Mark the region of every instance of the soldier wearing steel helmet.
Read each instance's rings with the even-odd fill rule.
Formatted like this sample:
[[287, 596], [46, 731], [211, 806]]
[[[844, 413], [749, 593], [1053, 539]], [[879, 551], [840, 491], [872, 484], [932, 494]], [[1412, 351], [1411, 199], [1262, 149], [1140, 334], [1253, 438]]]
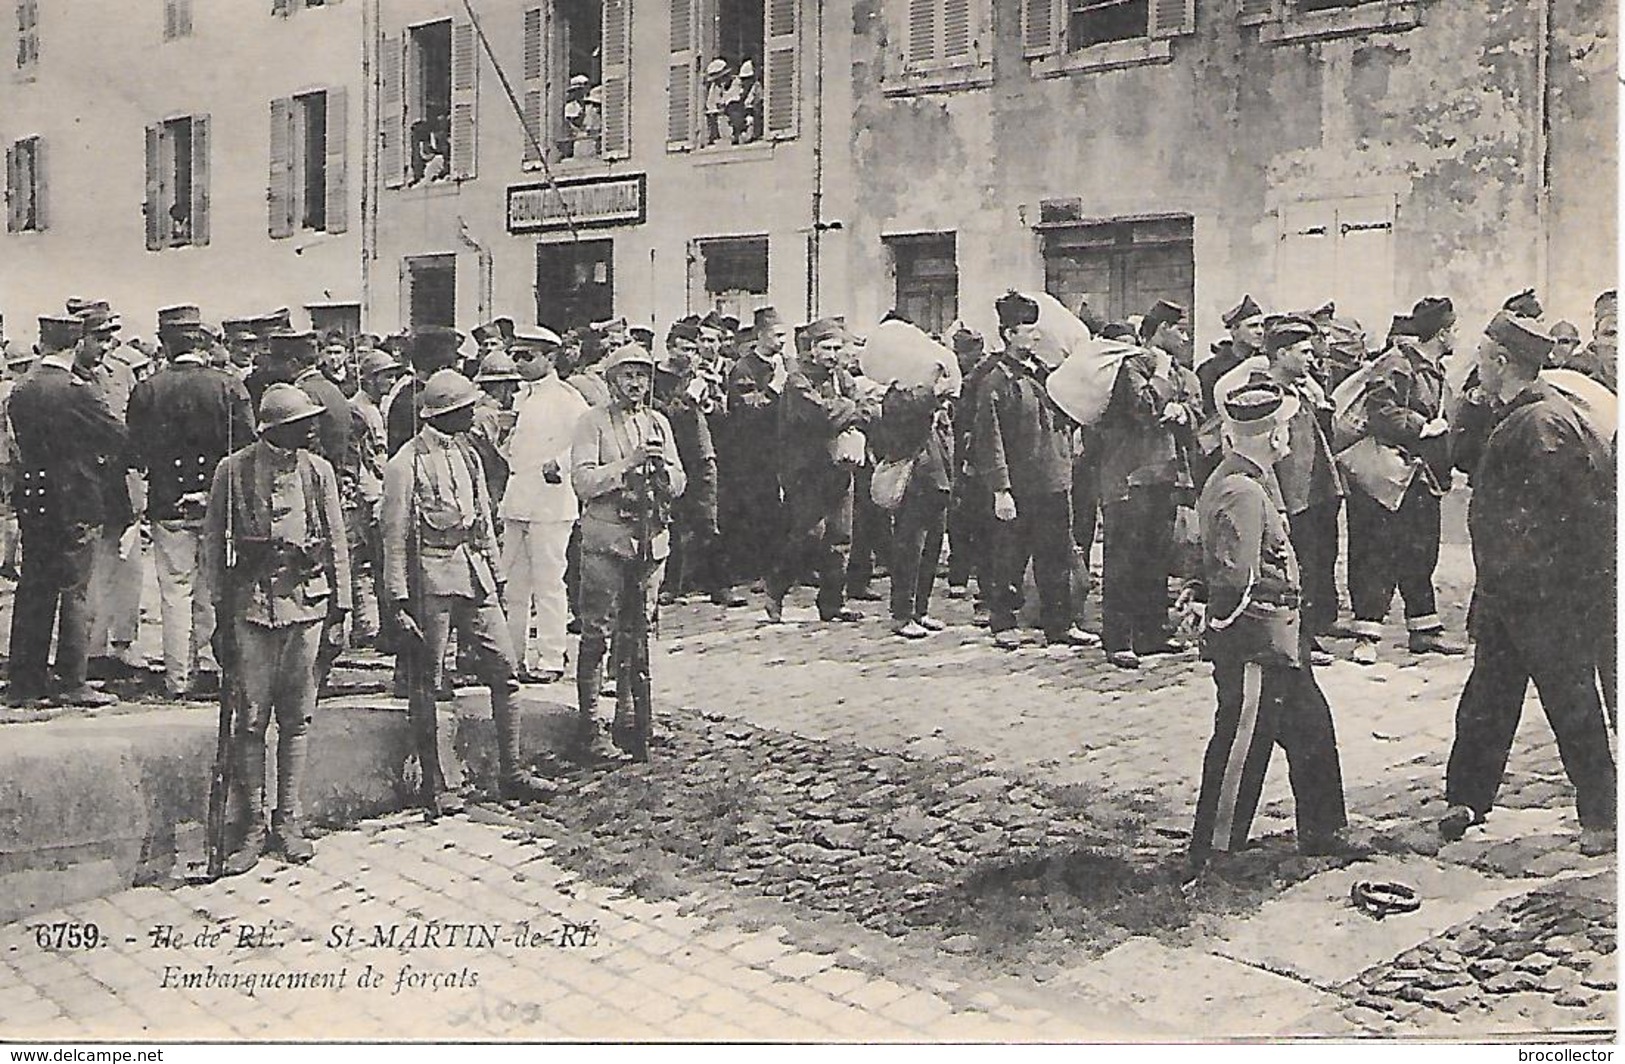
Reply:
[[497, 733], [500, 792], [504, 798], [537, 799], [548, 797], [551, 788], [524, 769], [520, 761], [514, 660], [507, 619], [500, 600], [497, 575], [501, 571], [491, 504], [480, 456], [469, 437], [480, 392], [470, 379], [444, 368], [425, 380], [419, 399], [422, 428], [389, 460], [385, 470], [382, 518], [384, 585], [398, 631], [413, 644], [419, 671], [408, 708], [423, 772], [423, 797], [436, 813], [458, 813], [464, 806], [461, 796], [447, 789], [438, 754], [437, 723], [432, 699], [421, 697], [425, 688], [439, 689], [447, 643], [454, 628], [461, 646], [473, 651], [479, 678], [489, 687]]
[[[214, 472], [205, 520], [204, 549], [205, 583], [213, 596], [217, 623], [235, 643], [235, 652], [226, 656], [237, 664], [243, 704], [235, 728], [235, 769], [232, 776], [243, 817], [239, 838], [223, 865], [227, 875], [246, 873], [268, 850], [294, 862], [308, 861], [315, 851], [304, 833], [301, 796], [308, 749], [308, 731], [317, 698], [317, 660], [324, 638], [341, 635], [351, 608], [349, 560], [336, 475], [328, 462], [312, 449], [322, 406], [294, 385], [277, 383], [267, 386], [257, 410], [260, 439], [223, 459]], [[265, 813], [265, 732], [274, 713], [277, 721], [277, 797], [268, 832]]]

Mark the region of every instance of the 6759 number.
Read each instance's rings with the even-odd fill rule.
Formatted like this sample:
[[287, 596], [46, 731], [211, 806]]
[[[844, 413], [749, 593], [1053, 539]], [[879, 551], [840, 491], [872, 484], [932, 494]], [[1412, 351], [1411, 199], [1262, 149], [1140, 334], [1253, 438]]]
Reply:
[[32, 927], [38, 948], [46, 950], [57, 950], [94, 949], [101, 943], [102, 937], [98, 925], [91, 923], [61, 923], [39, 924]]

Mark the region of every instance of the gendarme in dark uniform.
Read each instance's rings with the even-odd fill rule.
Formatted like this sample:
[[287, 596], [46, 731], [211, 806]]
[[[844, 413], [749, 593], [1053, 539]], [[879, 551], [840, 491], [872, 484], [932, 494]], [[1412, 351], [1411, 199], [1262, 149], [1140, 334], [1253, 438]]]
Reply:
[[1475, 641], [1474, 664], [1457, 709], [1455, 738], [1445, 778], [1448, 810], [1439, 827], [1445, 838], [1457, 838], [1489, 813], [1502, 780], [1529, 681], [1533, 680], [1576, 795], [1582, 852], [1595, 855], [1614, 850], [1616, 769], [1595, 681], [1597, 644], [1591, 633], [1611, 624], [1614, 472], [1610, 448], [1577, 413], [1571, 402], [1538, 376], [1555, 343], [1532, 323], [1502, 313], [1489, 325], [1479, 362], [1485, 392], [1501, 399], [1500, 419], [1488, 438], [1475, 472], [1468, 520], [1477, 580], [1469, 616], [1469, 629]]
[[1350, 853], [1356, 850], [1341, 835], [1347, 826], [1337, 745], [1329, 706], [1313, 676], [1299, 614], [1300, 576], [1273, 464], [1289, 452], [1289, 425], [1299, 403], [1272, 382], [1241, 387], [1222, 400], [1226, 428], [1233, 446], [1208, 481], [1198, 502], [1203, 554], [1202, 583], [1192, 590], [1206, 594], [1203, 654], [1213, 664], [1217, 703], [1214, 732], [1207, 746], [1190, 848], [1192, 865], [1200, 865], [1212, 853], [1245, 849], [1274, 745], [1286, 750], [1295, 805], [1299, 849], [1308, 854]]

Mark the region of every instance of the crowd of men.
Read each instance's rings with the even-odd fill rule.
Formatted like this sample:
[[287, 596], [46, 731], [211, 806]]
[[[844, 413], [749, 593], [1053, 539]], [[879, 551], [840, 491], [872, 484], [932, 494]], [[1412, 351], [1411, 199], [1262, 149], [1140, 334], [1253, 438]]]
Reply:
[[[224, 674], [243, 694], [232, 738], [239, 822], [227, 872], [245, 871], [267, 850], [307, 860], [299, 800], [310, 715], [336, 655], [348, 645], [393, 651], [423, 770], [425, 804], [441, 814], [462, 808], [440, 770], [434, 701], [450, 697], [454, 672], [470, 672], [492, 691], [503, 796], [546, 797], [518, 749], [517, 689], [575, 678], [584, 757], [649, 757], [648, 627], [655, 608], [692, 595], [729, 609], [760, 593], [768, 623], [782, 623], [789, 591], [810, 582], [822, 623], [853, 623], [885, 575], [894, 637], [923, 640], [946, 627], [930, 610], [939, 571], [1001, 650], [1020, 649], [1029, 565], [1042, 644], [1100, 651], [1119, 669], [1187, 649], [1194, 631], [1213, 666], [1218, 705], [1190, 847], [1195, 866], [1245, 845], [1273, 744], [1286, 748], [1306, 853], [1360, 853], [1348, 835], [1332, 712], [1313, 677], [1334, 634], [1353, 638], [1353, 661], [1375, 663], [1394, 592], [1400, 592], [1411, 654], [1464, 654], [1434, 602], [1442, 500], [1457, 469], [1471, 477], [1476, 589], [1468, 628], [1479, 649], [1459, 710], [1441, 832], [1456, 838], [1491, 811], [1529, 679], [1534, 679], [1574, 785], [1588, 853], [1613, 848], [1614, 434], [1540, 373], [1564, 367], [1615, 390], [1615, 293], [1598, 298], [1590, 343], [1564, 321], [1548, 326], [1533, 291], [1509, 298], [1464, 361], [1450, 299], [1423, 298], [1376, 342], [1332, 307], [1270, 315], [1248, 295], [1222, 317], [1229, 335], [1196, 365], [1184, 307], [1162, 300], [1127, 322], [1079, 306], [1081, 324], [1121, 352], [1101, 414], [1077, 423], [1049, 393], [1039, 302], [1013, 290], [997, 301], [998, 344], [957, 323], [941, 337], [955, 363], [907, 386], [864, 376], [864, 339], [837, 317], [792, 328], [769, 306], [746, 323], [716, 314], [675, 321], [662, 337], [618, 320], [560, 334], [498, 318], [471, 332], [428, 326], [390, 337], [295, 331], [286, 311], [210, 325], [195, 305], [160, 310], [156, 346], [118, 340], [123, 324], [106, 302], [79, 299], [40, 321], [35, 351], [8, 353], [0, 401], [0, 474], [15, 595], [6, 704], [100, 706], [117, 700], [93, 679], [144, 665], [136, 649], [146, 536], [160, 591], [164, 684], [175, 698], [216, 697]], [[1104, 557], [1099, 633], [1082, 625], [1097, 529]], [[265, 735], [277, 718], [277, 808], [265, 816]], [[1339, 557], [1345, 557], [1352, 621], [1340, 622]], [[599, 697], [616, 699], [606, 747]]]

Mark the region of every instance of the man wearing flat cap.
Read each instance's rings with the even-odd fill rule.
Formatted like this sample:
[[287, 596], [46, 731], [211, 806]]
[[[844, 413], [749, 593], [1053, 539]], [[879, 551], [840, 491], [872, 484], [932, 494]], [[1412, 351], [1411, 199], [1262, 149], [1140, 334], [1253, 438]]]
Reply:
[[423, 772], [421, 796], [430, 814], [452, 814], [465, 808], [461, 796], [448, 788], [439, 757], [437, 710], [428, 692], [442, 689], [446, 648], [454, 630], [461, 650], [473, 653], [476, 674], [489, 689], [497, 736], [500, 795], [533, 801], [549, 796], [551, 789], [524, 768], [519, 751], [519, 717], [509, 625], [499, 597], [500, 559], [490, 500], [480, 458], [469, 437], [480, 391], [470, 380], [449, 368], [436, 371], [424, 384], [418, 404], [423, 427], [390, 458], [385, 471], [382, 530], [385, 587], [397, 631], [415, 668], [408, 710]]
[[117, 320], [106, 314], [40, 320], [41, 355], [33, 372], [15, 387], [7, 407], [18, 450], [17, 512], [23, 552], [21, 571], [16, 591], [10, 644], [8, 705], [32, 705], [47, 697], [47, 663], [53, 631], [58, 634], [55, 668], [60, 683], [57, 702], [95, 707], [118, 701], [86, 683], [91, 617], [89, 589], [97, 541], [107, 525], [123, 531], [133, 520], [124, 480], [128, 449], [126, 429], [106, 407], [90, 377], [115, 338]]
[[[767, 584], [766, 613], [771, 624], [781, 622], [784, 596], [810, 565], [818, 574], [817, 608], [822, 621], [860, 621], [862, 613], [845, 605], [847, 558], [852, 536], [854, 457], [861, 452], [861, 428], [879, 414], [878, 403], [860, 399], [853, 377], [844, 367], [847, 342], [846, 329], [838, 320], [827, 318], [811, 323], [807, 329], [808, 354], [788, 376], [780, 403], [779, 472], [785, 499], [786, 541]], [[845, 441], [858, 441], [851, 450], [845, 449]]]
[[1168, 609], [1168, 580], [1173, 568], [1173, 533], [1178, 504], [1190, 497], [1193, 486], [1188, 458], [1201, 417], [1199, 381], [1180, 362], [1189, 342], [1183, 328], [1185, 309], [1161, 299], [1146, 313], [1140, 330], [1146, 347], [1126, 357], [1119, 367], [1110, 400], [1098, 426], [1102, 457], [1100, 469], [1103, 546], [1102, 642], [1112, 664], [1122, 668], [1138, 668], [1140, 656], [1177, 652], [1185, 647], [1170, 632]]
[[585, 756], [596, 756], [599, 733], [596, 709], [605, 657], [615, 650], [617, 703], [610, 733], [616, 748], [635, 759], [647, 760], [652, 709], [647, 652], [647, 620], [653, 609], [662, 567], [670, 553], [670, 503], [684, 494], [687, 479], [667, 417], [650, 406], [654, 360], [639, 344], [627, 343], [613, 351], [602, 367], [612, 401], [583, 415], [577, 423], [571, 453], [571, 483], [582, 504], [579, 611], [581, 630], [576, 673], [580, 735]]
[[1580, 416], [1570, 400], [1539, 377], [1554, 343], [1534, 322], [1503, 312], [1489, 326], [1478, 364], [1483, 388], [1500, 404], [1500, 418], [1488, 438], [1475, 471], [1468, 518], [1476, 575], [1468, 625], [1475, 642], [1474, 663], [1456, 713], [1456, 734], [1445, 777], [1448, 808], [1438, 827], [1446, 839], [1456, 839], [1490, 813], [1503, 775], [1529, 682], [1533, 681], [1576, 794], [1582, 854], [1597, 855], [1615, 851], [1616, 777], [1610, 737], [1595, 683], [1600, 630], [1611, 630], [1616, 479], [1610, 446]]
[[1370, 851], [1348, 840], [1339, 757], [1331, 712], [1307, 659], [1308, 638], [1301, 621], [1301, 581], [1275, 468], [1290, 454], [1290, 424], [1299, 402], [1272, 381], [1249, 382], [1219, 397], [1228, 452], [1204, 487], [1197, 505], [1203, 556], [1201, 579], [1188, 586], [1189, 597], [1205, 602], [1201, 641], [1204, 658], [1212, 662], [1217, 701], [1214, 730], [1206, 750], [1188, 855], [1195, 871], [1217, 853], [1234, 854], [1245, 848], [1275, 744], [1286, 750], [1296, 815], [1298, 847], [1303, 854], [1356, 856]]
[[1352, 544], [1358, 541], [1365, 562], [1351, 570], [1350, 589], [1357, 637], [1353, 660], [1366, 665], [1375, 661], [1384, 623], [1396, 586], [1403, 600], [1409, 648], [1413, 654], [1462, 655], [1466, 648], [1446, 636], [1437, 610], [1433, 578], [1439, 555], [1441, 499], [1451, 484], [1449, 424], [1445, 412], [1446, 388], [1443, 361], [1453, 350], [1456, 318], [1450, 299], [1430, 297], [1419, 300], [1394, 340], [1394, 347], [1374, 363], [1366, 393], [1367, 433], [1389, 455], [1398, 454], [1378, 481], [1353, 471], [1348, 498], [1348, 533]]
[[991, 572], [987, 593], [994, 644], [1003, 650], [1019, 649], [1018, 600], [1030, 557], [1040, 602], [1040, 623], [1047, 646], [1092, 646], [1099, 640], [1074, 627], [1071, 590], [1072, 555], [1070, 495], [1072, 460], [1070, 425], [1029, 368], [1038, 338], [1039, 306], [1031, 297], [1011, 291], [994, 302], [1003, 349], [979, 390], [971, 440], [977, 474], [991, 497], [993, 518]]
[[728, 375], [727, 396], [729, 415], [726, 447], [734, 450], [729, 510], [722, 514], [722, 531], [727, 543], [726, 553], [736, 579], [765, 582], [781, 545], [783, 514], [778, 469], [778, 419], [781, 394], [788, 377], [786, 347], [790, 331], [775, 308], [763, 307], [754, 312], [754, 339], [746, 345]]
[[219, 681], [210, 643], [216, 623], [211, 595], [200, 581], [204, 516], [216, 467], [231, 453], [254, 442], [254, 427], [247, 393], [241, 379], [207, 364], [208, 339], [195, 306], [160, 310], [159, 335], [167, 356], [164, 368], [136, 386], [129, 401], [128, 418], [133, 456], [147, 477], [147, 506], [160, 594], [166, 688], [171, 695], [209, 694]]
[[[344, 628], [351, 607], [349, 563], [336, 478], [329, 464], [311, 449], [321, 406], [293, 385], [268, 385], [258, 409], [259, 439], [223, 459], [214, 470], [206, 513], [202, 557], [203, 581], [213, 598], [216, 622], [224, 631], [216, 645], [233, 650], [228, 658], [242, 688], [243, 705], [235, 723], [234, 797], [240, 814], [237, 843], [224, 863], [227, 876], [248, 872], [267, 851], [297, 864], [310, 860], [315, 851], [304, 832], [302, 792], [308, 753], [308, 733], [318, 693], [317, 661], [322, 644]], [[272, 716], [277, 721], [276, 804], [266, 830], [266, 733]]]

